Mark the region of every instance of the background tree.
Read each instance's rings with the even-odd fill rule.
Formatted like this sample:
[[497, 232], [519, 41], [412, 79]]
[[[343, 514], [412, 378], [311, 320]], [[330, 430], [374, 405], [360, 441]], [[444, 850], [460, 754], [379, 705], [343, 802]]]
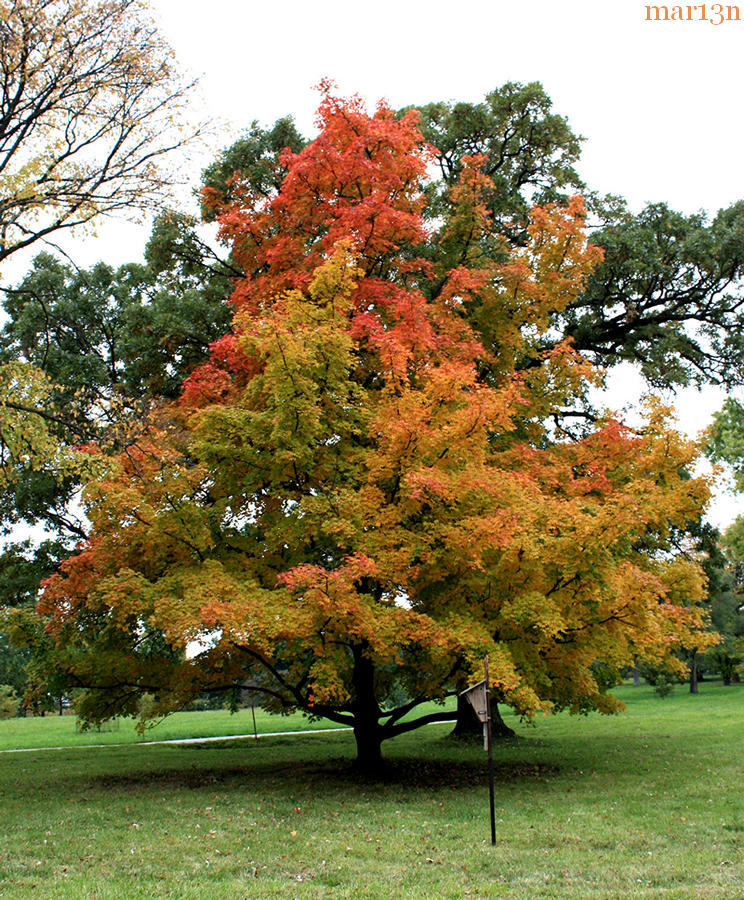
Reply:
[[572, 337], [576, 349], [595, 363], [609, 367], [621, 362], [633, 362], [650, 385], [667, 389], [687, 385], [720, 384], [729, 388], [742, 383], [744, 297], [741, 289], [744, 228], [744, 204], [740, 202], [720, 211], [710, 223], [702, 213], [688, 216], [673, 211], [662, 203], [649, 205], [634, 216], [619, 203], [605, 216], [606, 222], [592, 237], [605, 251], [605, 259], [588, 281], [585, 293], [567, 310], [561, 333]]
[[[18, 422], [21, 413], [54, 441], [54, 446], [103, 440], [106, 433], [113, 442], [122, 419], [139, 413], [144, 403], [178, 397], [185, 376], [208, 355], [210, 343], [222, 334], [231, 316], [225, 300], [231, 291], [234, 272], [226, 262], [210, 261], [188, 218], [166, 213], [156, 221], [143, 264], [128, 264], [116, 270], [102, 262], [88, 271], [77, 270], [46, 253], [37, 257], [30, 271], [17, 287], [5, 289], [5, 312], [9, 315], [0, 333], [0, 362], [7, 372], [37, 373], [38, 386], [31, 386], [28, 396], [16, 398], [8, 390], [3, 404], [10, 423]], [[65, 488], [60, 473], [35, 473], [32, 456], [15, 453], [18, 472], [6, 467], [6, 488], [16, 490], [2, 507], [8, 525], [21, 520], [30, 525], [42, 524], [54, 532], [65, 533], [78, 539], [86, 535], [66, 511], [79, 482], [72, 480]]]
[[[165, 166], [167, 154], [191, 141], [199, 130], [184, 131], [182, 117], [190, 87], [178, 74], [169, 48], [157, 32], [141, 0], [1, 0], [0, 5], [0, 260], [58, 233], [86, 224], [101, 214], [124, 212], [131, 214], [162, 206], [176, 178]], [[86, 417], [91, 405], [77, 401], [74, 417], [58, 404], [60, 391], [72, 396], [88, 373], [94, 382], [83, 389], [89, 393], [100, 385], [101, 370], [83, 372], [99, 336], [92, 333], [76, 371], [54, 371], [55, 323], [47, 321], [36, 330], [47, 334], [42, 369], [35, 368], [13, 337], [5, 333], [0, 368], [0, 401], [2, 525], [42, 522], [51, 527], [58, 553], [69, 552], [71, 535], [80, 538], [80, 525], [69, 513], [77, 475], [60, 463], [70, 442], [83, 440], [92, 429]], [[2, 598], [13, 596], [13, 568], [29, 562], [27, 546], [3, 554]], [[55, 266], [49, 258], [38, 266], [23, 290], [33, 291], [42, 316], [57, 302], [47, 294], [41, 301], [44, 265], [51, 270]], [[35, 570], [39, 578], [49, 568], [46, 550], [38, 549]], [[47, 289], [59, 288], [60, 276], [48, 272]], [[89, 321], [68, 322], [80, 338]], [[18, 295], [5, 308], [12, 317], [19, 311]], [[109, 297], [103, 306], [111, 314]]]
[[580, 156], [581, 138], [574, 134], [565, 118], [552, 111], [552, 102], [538, 82], [523, 84], [509, 82], [489, 93], [481, 103], [454, 103], [436, 102], [417, 107], [407, 107], [419, 114], [421, 134], [436, 150], [436, 160], [440, 176], [428, 185], [426, 215], [432, 218], [446, 214], [450, 201], [449, 189], [460, 180], [465, 160], [474, 155], [484, 156], [483, 171], [492, 186], [484, 193], [483, 201], [488, 213], [489, 224], [480, 237], [481, 243], [492, 244], [492, 236], [504, 237], [510, 245], [525, 243], [532, 206], [557, 201], [566, 201], [569, 195], [583, 189], [584, 185], [574, 167]]
[[706, 652], [705, 663], [709, 670], [719, 673], [725, 685], [730, 685], [734, 679], [738, 680], [738, 674], [744, 659], [744, 613], [741, 594], [734, 589], [733, 578], [731, 572], [723, 572], [720, 577], [720, 581], [711, 597], [711, 622], [721, 640]]
[[725, 531], [721, 540], [722, 560], [711, 582], [711, 618], [722, 640], [707, 652], [707, 661], [711, 668], [719, 673], [726, 685], [738, 678], [744, 662], [744, 604], [742, 596], [742, 562], [744, 558], [744, 520], [740, 517]]
[[26, 667], [31, 658], [28, 650], [21, 649], [13, 646], [6, 635], [0, 632], [0, 679], [0, 683], [11, 687], [20, 698], [25, 694], [28, 684]]
[[202, 172], [202, 183], [204, 202], [201, 209], [204, 221], [214, 221], [216, 214], [215, 210], [231, 201], [236, 191], [244, 191], [247, 187], [257, 195], [269, 199], [277, 194], [288, 171], [282, 160], [283, 151], [299, 152], [308, 142], [298, 133], [291, 116], [279, 118], [270, 129], [264, 129], [255, 121], [242, 137], [219, 154], [216, 160]]
[[[147, 406], [176, 398], [188, 373], [208, 355], [210, 342], [222, 335], [231, 317], [225, 299], [230, 293], [234, 274], [228, 263], [212, 260], [187, 217], [166, 213], [156, 221], [143, 264], [130, 264], [116, 269], [101, 263], [88, 270], [77, 270], [46, 253], [39, 255], [20, 285], [5, 290], [8, 318], [0, 332], [0, 372], [17, 374], [0, 404], [0, 430], [4, 478], [0, 482], [0, 533], [6, 541], [0, 560], [0, 606], [30, 606], [36, 601], [41, 580], [51, 574], [87, 534], [88, 525], [77, 504], [84, 472], [68, 460], [68, 448], [94, 441], [110, 451], [115, 450], [128, 422], [139, 418]], [[31, 530], [44, 539], [17, 538]], [[0, 659], [11, 650], [0, 650]]]
[[[728, 397], [721, 410], [714, 414], [713, 421], [708, 433], [707, 455], [714, 462], [722, 462], [730, 467], [736, 489], [740, 491], [744, 490], [744, 406], [735, 397]], [[729, 535], [729, 542], [738, 543], [738, 527]]]
[[[661, 203], [647, 205], [638, 215], [630, 212], [622, 198], [590, 195], [588, 206], [596, 224], [592, 240], [604, 249], [604, 260], [594, 269], [584, 289], [567, 308], [553, 315], [553, 328], [543, 337], [546, 349], [570, 336], [576, 350], [599, 366], [611, 367], [622, 362], [635, 363], [651, 386], [672, 388], [689, 384], [719, 383], [729, 386], [742, 382], [744, 303], [740, 285], [744, 262], [744, 206], [738, 202], [718, 213], [710, 224], [702, 214], [686, 216]], [[524, 228], [531, 202], [566, 201], [567, 194], [583, 186], [574, 168], [581, 145], [564, 118], [552, 112], [552, 104], [539, 84], [508, 84], [487, 95], [483, 103], [429, 104], [418, 108], [425, 137], [437, 148], [441, 179], [431, 190], [428, 213], [432, 218], [447, 214], [448, 190], [461, 172], [463, 158], [475, 152], [485, 155], [484, 171], [491, 177], [494, 187], [483, 199], [488, 213], [489, 226], [479, 238], [484, 254], [494, 254], [503, 238], [512, 246], [524, 240]], [[454, 265], [473, 236], [465, 231], [448, 248], [437, 247], [438, 254], [447, 249]]]
[[[721, 559], [711, 580], [712, 590], [712, 617], [721, 636], [721, 642], [706, 654], [712, 666], [721, 673], [725, 683], [730, 683], [744, 659], [744, 605], [742, 601], [742, 577], [744, 558], [744, 517], [740, 516], [725, 530], [720, 542]], [[728, 397], [720, 411], [715, 414], [707, 436], [707, 455], [713, 462], [726, 464], [737, 491], [744, 490], [744, 407], [735, 397]]]
[[6, 719], [14, 717], [17, 713], [20, 706], [20, 699], [11, 685], [0, 683], [0, 719]]
[[151, 23], [141, 0], [72, 0], [4, 0], [0, 5], [0, 260], [50, 234], [86, 223], [101, 213], [139, 210], [161, 202], [174, 176], [163, 165], [165, 155], [187, 141], [176, 125], [190, 87], [179, 78], [170, 50]]
[[[402, 720], [422, 703], [457, 691], [476, 674], [484, 651], [490, 654], [493, 686], [517, 711], [617, 709], [596, 661], [613, 670], [639, 656], [661, 663], [700, 636], [703, 580], [696, 563], [670, 553], [671, 532], [698, 512], [707, 492], [704, 482], [686, 475], [696, 448], [671, 431], [661, 406], [650, 407], [646, 427], [635, 433], [609, 418], [582, 440], [552, 433], [547, 411], [583, 395], [595, 372], [566, 343], [545, 353], [540, 343], [552, 317], [574, 299], [599, 253], [584, 240], [581, 203], [535, 209], [525, 245], [503, 259], [482, 259], [477, 239], [459, 267], [442, 272], [415, 249], [427, 242], [424, 188], [428, 157], [411, 115], [397, 120], [383, 104], [369, 117], [358, 100], [342, 101], [326, 93], [319, 112], [321, 135], [299, 153], [283, 155], [288, 175], [269, 202], [248, 186], [233, 192], [219, 219], [245, 277], [236, 285], [234, 327], [188, 380], [179, 404], [161, 412], [86, 494], [94, 530], [85, 545], [47, 583], [40, 609], [53, 644], [42, 661], [49, 676], [88, 688], [81, 709], [90, 721], [133, 710], [142, 691], [156, 694], [156, 713], [178, 707], [202, 690], [251, 684], [271, 709], [301, 709], [353, 726], [361, 766], [378, 765], [382, 741], [449, 713]], [[442, 230], [487, 232], [490, 183], [478, 157], [466, 163]], [[463, 314], [471, 305], [493, 311], [491, 339], [485, 348]], [[209, 647], [190, 660], [183, 656], [187, 643], [200, 639]]]

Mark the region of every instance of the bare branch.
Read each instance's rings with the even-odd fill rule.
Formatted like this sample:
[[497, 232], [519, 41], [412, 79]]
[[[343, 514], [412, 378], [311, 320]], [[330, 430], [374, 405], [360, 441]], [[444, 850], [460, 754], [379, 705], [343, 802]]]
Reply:
[[90, 222], [94, 217], [123, 210], [134, 211], [162, 205], [175, 179], [163, 166], [163, 157], [197, 137], [198, 131], [182, 133], [178, 128], [192, 84], [182, 81], [172, 61], [172, 52], [149, 21], [143, 0], [0, 0], [0, 260], [52, 233]]

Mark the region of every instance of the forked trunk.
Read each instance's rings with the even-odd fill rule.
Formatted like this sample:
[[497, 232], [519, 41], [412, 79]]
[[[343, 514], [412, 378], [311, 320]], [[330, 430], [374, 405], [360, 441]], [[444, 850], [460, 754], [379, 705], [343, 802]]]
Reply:
[[[478, 718], [470, 702], [464, 697], [458, 695], [457, 720], [451, 735], [458, 737], [480, 737], [483, 733], [483, 725]], [[491, 697], [491, 727], [492, 739], [496, 740], [508, 737], [513, 737], [515, 733], [503, 720], [500, 713], [497, 700]]]

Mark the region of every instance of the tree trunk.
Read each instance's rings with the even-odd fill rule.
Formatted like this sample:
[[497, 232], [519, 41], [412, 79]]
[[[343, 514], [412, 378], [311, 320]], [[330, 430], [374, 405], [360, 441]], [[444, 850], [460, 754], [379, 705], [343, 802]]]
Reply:
[[698, 678], [697, 655], [697, 650], [693, 650], [691, 655], [690, 666], [690, 674], [689, 687], [690, 693], [697, 694], [698, 692]]
[[363, 652], [363, 648], [353, 648], [354, 666], [352, 678], [356, 696], [353, 703], [354, 724], [353, 728], [357, 747], [356, 769], [365, 774], [373, 774], [381, 769], [382, 763], [381, 747], [382, 739], [382, 730], [379, 723], [381, 712], [374, 690], [374, 663]]
[[[457, 714], [457, 721], [451, 734], [456, 737], [470, 737], [483, 736], [483, 725], [478, 718], [470, 702], [464, 697], [458, 695]], [[491, 718], [492, 740], [514, 736], [515, 732], [504, 723], [499, 710], [497, 700], [491, 697]]]
[[640, 686], [641, 682], [641, 678], [636, 659], [634, 657], [633, 666], [633, 685], [636, 687]]
[[731, 685], [735, 672], [735, 664], [734, 659], [726, 654], [727, 655], [721, 657], [719, 661], [719, 669], [725, 686]]
[[356, 714], [353, 730], [356, 742], [357, 756], [353, 767], [362, 774], [374, 774], [382, 768], [381, 739], [381, 730], [376, 719], [365, 719]]

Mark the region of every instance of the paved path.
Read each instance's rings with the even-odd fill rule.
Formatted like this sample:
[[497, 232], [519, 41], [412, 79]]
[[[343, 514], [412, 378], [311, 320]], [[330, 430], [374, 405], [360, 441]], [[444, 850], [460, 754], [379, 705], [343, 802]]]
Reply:
[[[347, 727], [339, 727], [335, 728], [324, 728], [294, 731], [243, 734], [205, 737], [131, 742], [125, 743], [113, 743], [27, 748], [0, 749], [0, 754], [67, 750], [76, 749], [92, 749], [134, 746], [179, 745], [272, 737], [311, 735], [347, 731], [352, 730]], [[433, 723], [429, 724], [452, 724], [457, 720], [453, 719], [445, 722]]]
[[307, 735], [352, 730], [349, 728], [339, 727], [337, 728], [329, 728], [278, 732], [242, 734], [219, 736], [143, 741], [120, 743], [90, 744], [76, 744], [63, 746], [3, 749], [0, 753], [12, 753], [39, 752], [49, 750], [92, 749], [112, 747], [143, 746], [178, 744], [189, 744], [261, 738], [299, 735]]

